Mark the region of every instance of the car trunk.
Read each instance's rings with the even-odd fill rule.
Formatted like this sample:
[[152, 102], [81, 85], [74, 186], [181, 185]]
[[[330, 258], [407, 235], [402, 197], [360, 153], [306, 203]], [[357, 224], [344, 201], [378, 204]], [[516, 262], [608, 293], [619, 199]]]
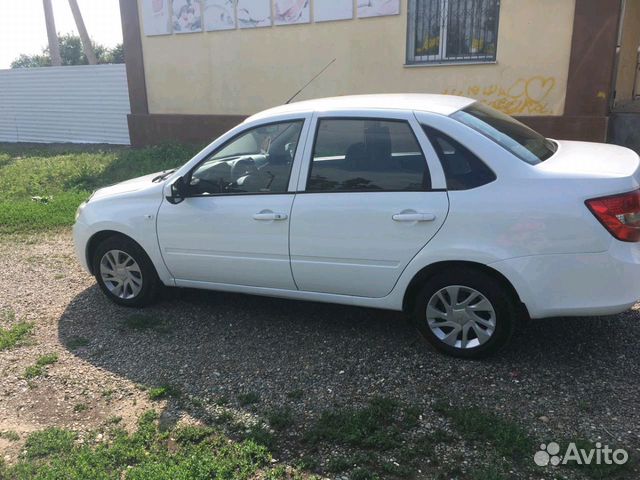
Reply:
[[544, 171], [565, 174], [575, 174], [591, 176], [612, 177], [628, 177], [636, 175], [640, 166], [640, 157], [632, 150], [615, 145], [572, 141], [556, 141], [559, 147], [557, 152], [550, 158], [538, 165], [539, 169]]

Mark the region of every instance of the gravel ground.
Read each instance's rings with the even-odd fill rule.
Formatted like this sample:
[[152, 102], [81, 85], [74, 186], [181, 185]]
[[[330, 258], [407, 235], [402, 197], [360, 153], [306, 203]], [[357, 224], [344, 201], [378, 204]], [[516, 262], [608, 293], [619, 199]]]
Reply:
[[[69, 232], [24, 239], [0, 238], [0, 310], [14, 310], [17, 319], [37, 324], [32, 344], [0, 353], [0, 430], [14, 430], [23, 437], [31, 431], [53, 424], [87, 432], [114, 416], [121, 416], [129, 427], [144, 409], [161, 406], [170, 422], [187, 414], [178, 401], [151, 402], [141, 386], [172, 385], [208, 412], [225, 401], [239, 414], [252, 418], [284, 403], [294, 409], [297, 429], [302, 429], [328, 408], [362, 403], [373, 395], [391, 397], [419, 409], [423, 428], [446, 427], [446, 421], [431, 408], [437, 399], [459, 406], [473, 405], [515, 421], [541, 441], [580, 438], [601, 442], [636, 453], [640, 452], [640, 313], [637, 308], [616, 317], [560, 319], [529, 322], [502, 355], [479, 363], [447, 358], [428, 349], [400, 313], [209, 292], [169, 291], [159, 304], [139, 312], [121, 308], [108, 302], [89, 275], [83, 272], [74, 259]], [[59, 361], [48, 368], [48, 376], [31, 382], [21, 378], [25, 368], [46, 353], [58, 353]], [[10, 462], [17, 456], [21, 444], [0, 438], [0, 453]], [[462, 442], [463, 455], [456, 457], [464, 472], [465, 458], [482, 457], [483, 453]], [[256, 405], [240, 406], [237, 395], [256, 392], [261, 400]], [[149, 329], [130, 328], [132, 320], [153, 318], [159, 324]], [[280, 451], [284, 459], [298, 455], [294, 446]], [[87, 345], [72, 348], [79, 338], [89, 340]], [[87, 410], [73, 411], [77, 404], [87, 405]], [[288, 439], [295, 446], [295, 428]], [[198, 416], [197, 409], [187, 409], [190, 415]]]

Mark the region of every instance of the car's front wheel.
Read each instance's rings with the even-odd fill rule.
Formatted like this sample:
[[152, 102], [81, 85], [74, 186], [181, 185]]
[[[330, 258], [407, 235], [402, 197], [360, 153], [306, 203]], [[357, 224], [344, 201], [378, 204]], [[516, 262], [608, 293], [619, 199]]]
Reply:
[[160, 286], [160, 282], [152, 262], [142, 248], [132, 240], [120, 235], [107, 238], [98, 245], [93, 256], [93, 272], [100, 287], [109, 299], [120, 305], [131, 307], [142, 307], [153, 302]]
[[465, 358], [480, 358], [488, 356], [503, 347], [511, 337], [518, 321], [519, 311], [518, 304], [510, 291], [499, 280], [477, 269], [453, 268], [435, 275], [429, 279], [419, 291], [413, 314], [416, 326], [421, 334], [433, 347], [442, 352], [453, 356]]

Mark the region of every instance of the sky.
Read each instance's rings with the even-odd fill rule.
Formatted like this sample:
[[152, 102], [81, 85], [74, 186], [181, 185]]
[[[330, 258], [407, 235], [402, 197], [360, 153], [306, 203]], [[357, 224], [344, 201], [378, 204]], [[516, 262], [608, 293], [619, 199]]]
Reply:
[[[42, 0], [0, 0], [0, 69], [10, 68], [11, 62], [22, 53], [29, 54], [41, 53], [42, 49], [47, 46], [47, 37]], [[90, 37], [96, 42], [111, 47], [122, 42], [122, 33], [119, 9], [119, 0], [77, 0]], [[61, 34], [73, 32], [77, 34], [77, 29], [67, 0], [52, 0], [56, 26], [56, 30]]]

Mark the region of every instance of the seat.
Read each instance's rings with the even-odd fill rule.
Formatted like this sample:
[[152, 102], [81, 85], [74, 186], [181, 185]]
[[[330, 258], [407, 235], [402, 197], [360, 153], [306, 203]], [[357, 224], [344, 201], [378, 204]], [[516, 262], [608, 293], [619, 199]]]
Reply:
[[393, 169], [391, 152], [392, 150], [390, 131], [388, 127], [373, 126], [365, 129], [365, 138], [367, 161], [366, 169], [381, 171]]

